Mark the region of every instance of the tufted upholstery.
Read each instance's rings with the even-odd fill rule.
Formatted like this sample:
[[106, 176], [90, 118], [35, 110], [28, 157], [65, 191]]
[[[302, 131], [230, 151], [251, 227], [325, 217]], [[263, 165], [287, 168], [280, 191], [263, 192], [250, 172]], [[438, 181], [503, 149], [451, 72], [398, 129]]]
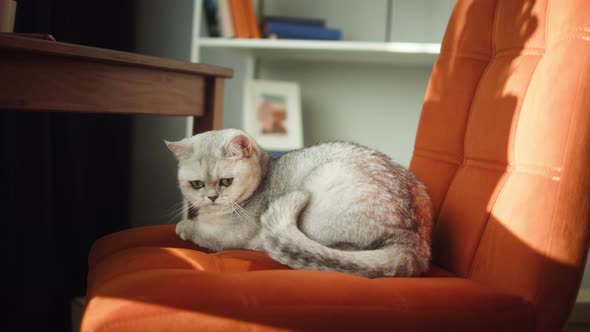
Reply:
[[557, 330], [565, 320], [577, 293], [588, 248], [590, 135], [590, 2], [583, 0], [562, 1], [487, 0], [483, 1], [458, 1], [444, 39], [442, 52], [435, 66], [425, 100], [411, 168], [426, 182], [434, 197], [439, 213], [434, 250], [436, 263], [457, 275], [523, 298], [534, 305], [538, 329]]
[[164, 331], [214, 330], [218, 331], [331, 330], [371, 331], [380, 330], [421, 331], [560, 331], [570, 311], [580, 284], [589, 242], [590, 128], [590, 2], [585, 0], [459, 0], [454, 10], [427, 91], [410, 168], [427, 185], [435, 201], [438, 218], [433, 247], [434, 263], [430, 272], [419, 278], [390, 278], [370, 279], [330, 272], [294, 271], [272, 261], [264, 253], [240, 250], [210, 254], [176, 238], [173, 226], [142, 227], [113, 234], [95, 242], [89, 258], [88, 303], [82, 323], [82, 331]]

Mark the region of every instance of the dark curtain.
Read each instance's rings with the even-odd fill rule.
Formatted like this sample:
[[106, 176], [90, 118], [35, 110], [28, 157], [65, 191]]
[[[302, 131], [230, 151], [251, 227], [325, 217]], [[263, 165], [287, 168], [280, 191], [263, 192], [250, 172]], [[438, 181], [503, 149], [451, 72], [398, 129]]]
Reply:
[[[72, 297], [84, 295], [86, 290], [87, 258], [92, 243], [101, 236], [128, 227], [130, 191], [131, 117], [111, 115], [2, 111], [0, 113], [0, 146], [3, 193], [4, 249], [10, 268], [4, 271], [9, 301], [5, 303], [10, 308], [8, 318], [17, 322], [17, 330], [30, 331], [70, 331], [70, 301]], [[52, 34], [58, 41], [133, 52], [134, 1], [22, 0], [18, 2], [15, 32]]]

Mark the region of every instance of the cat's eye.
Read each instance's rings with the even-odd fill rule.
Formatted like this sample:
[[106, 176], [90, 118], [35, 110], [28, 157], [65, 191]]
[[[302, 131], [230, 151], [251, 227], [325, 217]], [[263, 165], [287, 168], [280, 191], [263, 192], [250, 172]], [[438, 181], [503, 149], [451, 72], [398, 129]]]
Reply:
[[194, 180], [189, 182], [191, 186], [195, 189], [200, 189], [204, 187], [205, 185], [203, 181], [198, 180]]
[[233, 178], [221, 178], [219, 184], [220, 182], [220, 186], [228, 187], [232, 184], [233, 180]]

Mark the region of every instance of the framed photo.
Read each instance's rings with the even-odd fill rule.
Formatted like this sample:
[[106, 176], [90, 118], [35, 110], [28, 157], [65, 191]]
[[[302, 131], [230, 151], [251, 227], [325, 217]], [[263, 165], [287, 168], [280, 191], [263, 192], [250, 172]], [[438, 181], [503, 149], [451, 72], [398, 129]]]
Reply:
[[243, 117], [244, 121], [244, 130], [254, 138], [265, 151], [287, 151], [303, 147], [302, 117], [301, 112], [300, 93], [299, 84], [292, 82], [274, 81], [252, 80], [245, 83], [245, 104]]

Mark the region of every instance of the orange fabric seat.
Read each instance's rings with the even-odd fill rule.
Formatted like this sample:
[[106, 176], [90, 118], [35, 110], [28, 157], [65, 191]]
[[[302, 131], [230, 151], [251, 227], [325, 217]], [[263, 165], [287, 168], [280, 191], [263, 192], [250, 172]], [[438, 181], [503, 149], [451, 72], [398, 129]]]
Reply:
[[[127, 331], [137, 329], [184, 331], [196, 330], [195, 321], [199, 321], [198, 330], [214, 329], [232, 331], [281, 328], [323, 331], [332, 330], [379, 330], [394, 326], [405, 331], [420, 331], [426, 328], [439, 330], [474, 329], [489, 331], [518, 327], [520, 331], [533, 331], [534, 319], [531, 305], [518, 297], [500, 293], [479, 284], [457, 277], [442, 269], [435, 267], [422, 278], [391, 278], [369, 279], [337, 273], [292, 270], [273, 261], [265, 253], [245, 250], [234, 250], [211, 254], [189, 247], [185, 241], [174, 241], [174, 226], [154, 226], [123, 232], [124, 239], [144, 239], [123, 246], [117, 237], [107, 237], [96, 242], [90, 265], [91, 272], [88, 310], [98, 314], [85, 318], [84, 327], [89, 330]], [[169, 247], [151, 246], [158, 238]], [[489, 322], [484, 329], [480, 325], [481, 320]], [[457, 318], [456, 312], [470, 313]]]
[[567, 320], [580, 287], [590, 241], [590, 25], [590, 0], [551, 1], [547, 0], [458, 0], [448, 25], [439, 56], [433, 68], [420, 119], [410, 170], [426, 185], [435, 203], [436, 226], [433, 242], [433, 268], [422, 277], [369, 279], [338, 273], [291, 270], [270, 260], [264, 253], [238, 250], [209, 254], [176, 237], [172, 226], [143, 227], [113, 234], [97, 241], [89, 256], [88, 303], [82, 322], [82, 331], [187, 331], [191, 330], [236, 331], [249, 330], [464, 331], [560, 331]]

